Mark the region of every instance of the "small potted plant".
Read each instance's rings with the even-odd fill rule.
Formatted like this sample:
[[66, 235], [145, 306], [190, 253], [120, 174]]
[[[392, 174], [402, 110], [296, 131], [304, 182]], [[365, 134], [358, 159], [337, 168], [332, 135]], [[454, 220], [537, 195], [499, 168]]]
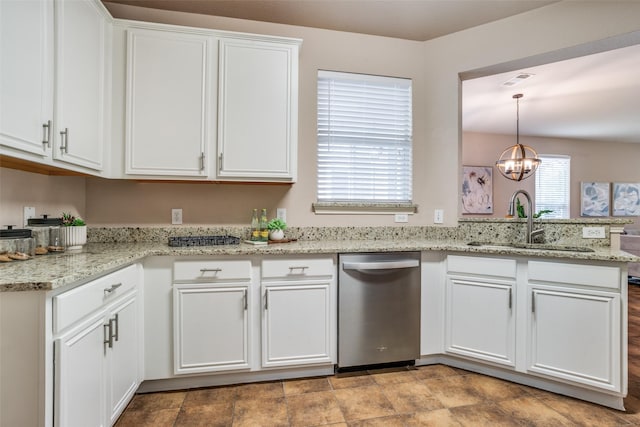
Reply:
[[85, 243], [86, 245], [87, 235], [87, 229], [85, 221], [81, 217], [73, 215], [69, 213], [62, 213], [62, 223], [61, 232], [62, 244], [69, 250], [80, 250]]
[[284, 231], [287, 226], [283, 220], [279, 218], [275, 218], [267, 223], [267, 228], [269, 231], [269, 239], [274, 241], [278, 241], [284, 239]]

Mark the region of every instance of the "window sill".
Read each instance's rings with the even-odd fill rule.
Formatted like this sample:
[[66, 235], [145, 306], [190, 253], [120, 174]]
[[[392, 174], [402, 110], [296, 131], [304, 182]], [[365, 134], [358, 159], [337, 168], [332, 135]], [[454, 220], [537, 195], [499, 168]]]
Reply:
[[357, 202], [317, 202], [312, 204], [312, 209], [315, 214], [370, 214], [374, 215], [391, 214], [413, 214], [417, 212], [418, 205], [410, 203], [379, 203]]

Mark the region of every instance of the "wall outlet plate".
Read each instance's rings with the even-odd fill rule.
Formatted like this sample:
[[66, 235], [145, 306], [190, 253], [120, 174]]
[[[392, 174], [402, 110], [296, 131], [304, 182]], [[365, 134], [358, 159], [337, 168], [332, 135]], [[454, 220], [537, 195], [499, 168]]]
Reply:
[[176, 208], [175, 208], [171, 210], [172, 225], [177, 225], [182, 224], [183, 218], [182, 213], [182, 209]]
[[605, 238], [605, 227], [593, 226], [589, 226], [587, 227], [583, 227], [582, 232], [583, 238]]
[[394, 217], [394, 221], [397, 223], [407, 223], [409, 218], [408, 219], [408, 214], [395, 214]]
[[434, 212], [434, 223], [439, 224], [443, 223], [444, 221], [444, 213], [443, 209], [435, 209]]
[[287, 217], [286, 208], [277, 208], [276, 213], [276, 217], [280, 219], [286, 223], [287, 221]]
[[26, 206], [22, 209], [24, 209], [23, 220], [23, 225], [28, 225], [28, 219], [36, 217], [35, 212], [35, 207], [26, 207]]

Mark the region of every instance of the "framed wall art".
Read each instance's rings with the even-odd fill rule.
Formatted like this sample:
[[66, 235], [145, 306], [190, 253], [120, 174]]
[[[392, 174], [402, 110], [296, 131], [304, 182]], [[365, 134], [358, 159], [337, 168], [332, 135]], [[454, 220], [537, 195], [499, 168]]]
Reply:
[[581, 216], [588, 217], [606, 217], [610, 215], [610, 182], [581, 182]]
[[492, 214], [493, 212], [492, 166], [463, 166], [462, 187], [462, 214]]
[[640, 216], [640, 183], [613, 183], [613, 216]]

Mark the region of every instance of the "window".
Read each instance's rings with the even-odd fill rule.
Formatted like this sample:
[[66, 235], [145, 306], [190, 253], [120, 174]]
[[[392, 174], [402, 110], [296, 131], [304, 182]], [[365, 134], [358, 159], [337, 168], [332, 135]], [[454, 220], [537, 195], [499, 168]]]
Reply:
[[411, 204], [412, 199], [412, 89], [411, 80], [358, 74], [318, 71], [318, 147], [318, 202], [397, 203]]
[[535, 211], [552, 210], [553, 212], [549, 214], [545, 214], [543, 218], [569, 218], [570, 214], [569, 207], [570, 171], [570, 156], [538, 155], [542, 161], [535, 175]]

